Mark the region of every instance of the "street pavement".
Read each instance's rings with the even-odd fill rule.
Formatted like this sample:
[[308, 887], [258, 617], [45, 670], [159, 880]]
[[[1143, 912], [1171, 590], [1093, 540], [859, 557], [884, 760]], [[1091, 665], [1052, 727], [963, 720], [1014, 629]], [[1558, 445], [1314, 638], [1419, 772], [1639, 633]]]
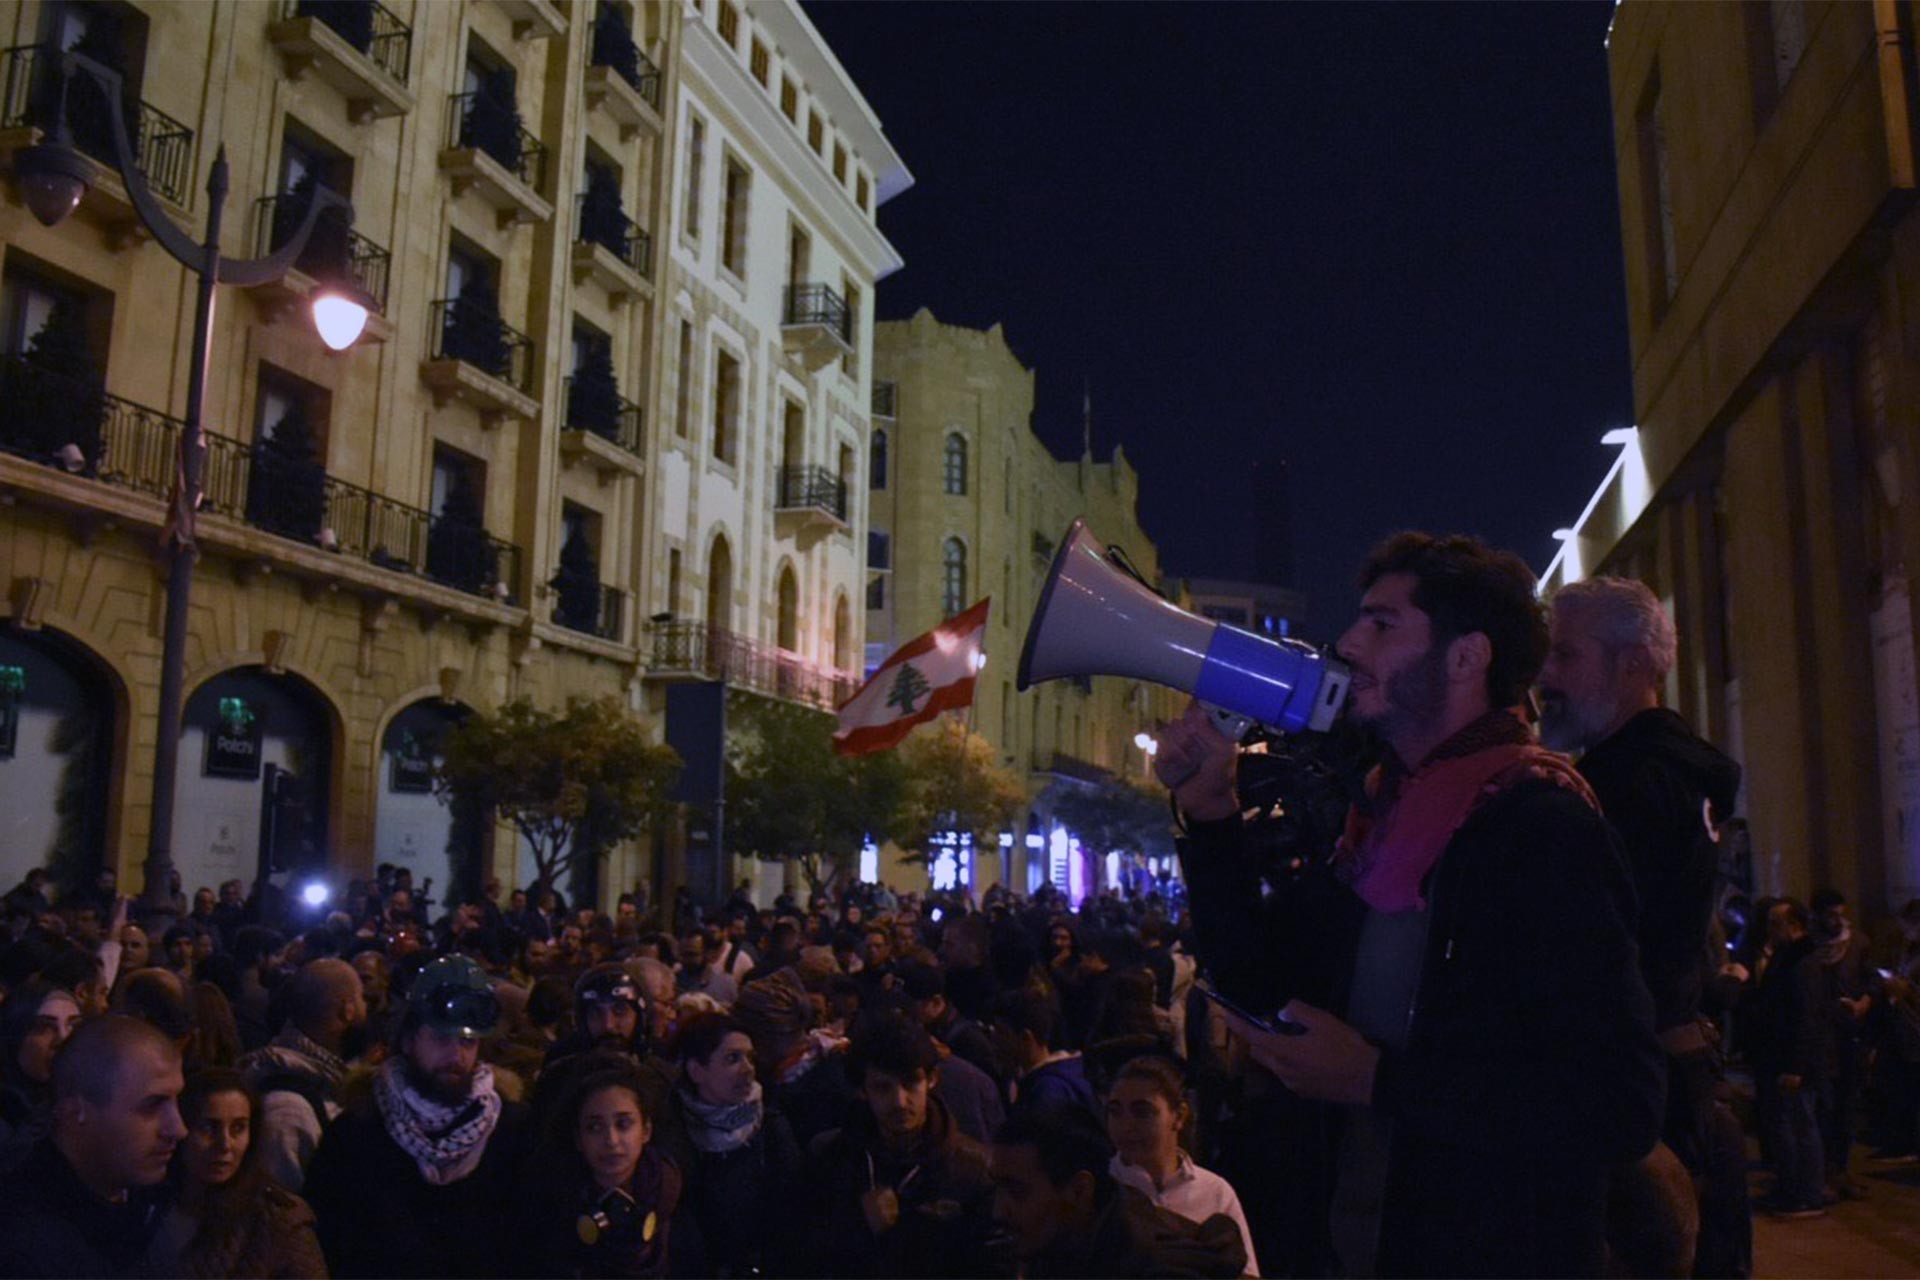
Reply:
[[[1853, 1178], [1869, 1193], [1866, 1200], [1840, 1202], [1823, 1218], [1784, 1222], [1756, 1213], [1754, 1233], [1755, 1277], [1761, 1280], [1842, 1277], [1920, 1277], [1920, 1165], [1891, 1167], [1868, 1160], [1857, 1151], [1853, 1165]], [[1760, 1196], [1767, 1179], [1757, 1173], [1753, 1181], [1754, 1196]]]

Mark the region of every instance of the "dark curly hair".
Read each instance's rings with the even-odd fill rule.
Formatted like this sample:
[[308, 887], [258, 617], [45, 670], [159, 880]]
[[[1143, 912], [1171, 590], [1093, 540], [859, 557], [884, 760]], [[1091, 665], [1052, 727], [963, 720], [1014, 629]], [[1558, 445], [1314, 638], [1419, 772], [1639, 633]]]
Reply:
[[1508, 707], [1521, 701], [1544, 663], [1550, 641], [1546, 613], [1536, 594], [1536, 577], [1520, 557], [1467, 535], [1440, 536], [1410, 531], [1394, 535], [1375, 547], [1361, 569], [1359, 585], [1364, 592], [1389, 574], [1405, 573], [1413, 577], [1412, 603], [1430, 618], [1433, 642], [1440, 646], [1477, 631], [1487, 636], [1492, 652], [1485, 679], [1491, 706]]

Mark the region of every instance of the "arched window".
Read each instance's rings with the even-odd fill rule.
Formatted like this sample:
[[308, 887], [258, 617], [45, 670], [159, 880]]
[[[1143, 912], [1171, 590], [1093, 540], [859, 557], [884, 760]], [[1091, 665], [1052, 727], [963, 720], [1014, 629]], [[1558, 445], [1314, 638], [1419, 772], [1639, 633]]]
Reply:
[[967, 491], [967, 473], [968, 465], [966, 440], [957, 432], [948, 435], [945, 442], [943, 472], [945, 494], [953, 495], [965, 495]]
[[790, 564], [781, 569], [778, 587], [778, 600], [777, 643], [779, 648], [790, 652], [798, 650], [798, 595], [797, 580]]
[[882, 429], [872, 432], [870, 451], [870, 490], [885, 490], [887, 486], [888, 456], [888, 433]]
[[967, 566], [967, 551], [965, 545], [957, 538], [948, 538], [944, 545], [942, 603], [944, 616], [951, 617], [958, 614], [965, 606]]
[[847, 599], [843, 593], [836, 601], [833, 626], [833, 667], [839, 671], [850, 671], [854, 665], [851, 644], [851, 634], [850, 613]]
[[732, 583], [730, 549], [725, 537], [717, 537], [709, 555], [706, 607], [706, 622], [710, 628], [724, 630], [730, 628]]

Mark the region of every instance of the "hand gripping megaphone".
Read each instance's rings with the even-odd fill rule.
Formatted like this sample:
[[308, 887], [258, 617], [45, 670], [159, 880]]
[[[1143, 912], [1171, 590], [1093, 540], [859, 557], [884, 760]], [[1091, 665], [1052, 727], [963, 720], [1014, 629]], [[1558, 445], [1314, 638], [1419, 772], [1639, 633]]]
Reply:
[[1075, 519], [1051, 565], [1024, 642], [1016, 683], [1021, 692], [1040, 681], [1088, 675], [1115, 675], [1140, 679], [1188, 692], [1211, 710], [1221, 730], [1237, 740], [1254, 721], [1281, 733], [1328, 729], [1345, 701], [1350, 675], [1344, 663], [1300, 641], [1270, 638], [1190, 613], [1167, 601], [1137, 577], [1120, 553], [1098, 543], [1081, 520]]

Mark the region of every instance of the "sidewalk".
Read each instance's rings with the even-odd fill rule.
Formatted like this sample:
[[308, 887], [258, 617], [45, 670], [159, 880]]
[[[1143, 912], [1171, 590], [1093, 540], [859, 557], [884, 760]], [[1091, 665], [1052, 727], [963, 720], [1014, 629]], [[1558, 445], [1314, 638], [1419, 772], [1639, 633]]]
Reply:
[[[1756, 1213], [1754, 1222], [1755, 1276], [1758, 1280], [1794, 1280], [1835, 1277], [1920, 1277], [1920, 1165], [1893, 1167], [1872, 1163], [1857, 1151], [1853, 1164], [1853, 1176], [1871, 1195], [1868, 1200], [1841, 1202], [1824, 1218], [1785, 1222]], [[1767, 1179], [1757, 1173], [1752, 1182], [1756, 1198]]]

